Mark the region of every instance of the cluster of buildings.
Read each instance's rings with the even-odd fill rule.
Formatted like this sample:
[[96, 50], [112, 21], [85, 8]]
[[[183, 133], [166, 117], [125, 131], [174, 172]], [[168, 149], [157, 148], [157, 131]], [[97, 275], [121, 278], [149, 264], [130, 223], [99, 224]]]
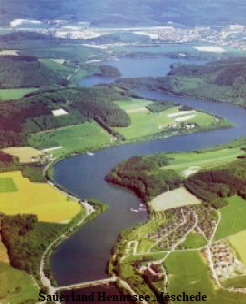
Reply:
[[43, 152], [42, 154], [36, 156], [32, 156], [31, 159], [31, 163], [34, 164], [40, 164], [44, 165], [48, 163], [53, 160], [53, 157], [51, 153], [47, 152]]
[[198, 26], [190, 28], [184, 27], [176, 27], [171, 25], [169, 26], [165, 26], [147, 30], [145, 31], [149, 34], [155, 34], [158, 40], [168, 42], [178, 43], [197, 42], [204, 42], [214, 44], [216, 41], [216, 45], [225, 46], [229, 46], [239, 48], [246, 50], [246, 26], [240, 25], [232, 25], [220, 27]]
[[[166, 276], [166, 272], [162, 264], [161, 264], [154, 262], [150, 262], [146, 264], [148, 265], [138, 265], [137, 268], [138, 272], [146, 278], [148, 282], [155, 282], [163, 280]], [[163, 281], [167, 282], [167, 279]]]
[[245, 274], [246, 270], [244, 264], [237, 259], [233, 253], [229, 245], [226, 241], [219, 241], [214, 243], [209, 247], [211, 254], [212, 258], [213, 268], [219, 280], [221, 280], [236, 276]]

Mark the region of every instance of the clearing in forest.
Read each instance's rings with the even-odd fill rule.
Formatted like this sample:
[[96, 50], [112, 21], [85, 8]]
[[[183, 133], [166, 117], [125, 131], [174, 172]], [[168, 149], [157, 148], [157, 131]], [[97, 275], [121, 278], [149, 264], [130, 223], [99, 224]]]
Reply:
[[154, 210], [156, 211], [160, 211], [167, 210], [167, 209], [181, 207], [187, 205], [196, 204], [200, 204], [201, 202], [198, 198], [189, 192], [183, 187], [170, 191], [164, 192], [163, 194], [159, 195], [153, 199], [150, 203]]

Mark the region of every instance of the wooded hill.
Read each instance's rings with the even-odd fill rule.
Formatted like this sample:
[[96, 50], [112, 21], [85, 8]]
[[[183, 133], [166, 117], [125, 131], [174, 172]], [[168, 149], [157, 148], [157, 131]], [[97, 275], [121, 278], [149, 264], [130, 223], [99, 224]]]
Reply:
[[134, 156], [125, 161], [122, 162], [110, 171], [105, 178], [107, 182], [111, 182], [123, 186], [124, 186], [132, 190], [139, 196], [142, 201], [146, 203], [156, 196], [160, 194], [165, 191], [172, 190], [181, 185], [182, 179], [174, 170], [169, 169], [165, 170], [160, 168], [168, 164], [168, 158], [163, 154], [157, 154], [157, 155], [145, 157], [141, 156]]
[[54, 0], [38, 0], [34, 1], [28, 0], [2, 0], [1, 4], [0, 19], [2, 24], [9, 24], [10, 21], [16, 18], [32, 18], [40, 20], [58, 19], [69, 20], [70, 22], [79, 21], [88, 21], [95, 25], [117, 25], [132, 26], [163, 25], [171, 21], [175, 23], [191, 26], [196, 25], [210, 25], [245, 24], [245, 20], [246, 8], [244, 0], [223, 0], [203, 1], [185, 0], [187, 1], [173, 0], [105, 0], [96, 1], [86, 0], [78, 0], [68, 1], [62, 0], [58, 1]]
[[36, 57], [30, 56], [0, 56], [0, 88], [25, 87], [36, 87], [53, 85], [57, 84], [62, 85], [67, 85], [67, 79], [60, 76], [51, 69], [38, 60]]
[[227, 202], [224, 198], [234, 195], [238, 195], [246, 199], [246, 157], [242, 156], [242, 157], [235, 161], [229, 164], [212, 170], [203, 171], [192, 175], [185, 181], [185, 185], [188, 190], [199, 198], [216, 208], [220, 208], [226, 206]]
[[149, 89], [162, 90], [177, 94], [180, 94], [202, 99], [232, 103], [246, 107], [246, 57], [242, 58], [237, 58], [210, 62], [205, 65], [181, 65], [172, 68], [167, 77], [163, 78], [129, 79], [124, 79], [117, 81], [118, 85], [121, 85], [125, 87], [145, 87]]
[[[114, 100], [128, 98], [128, 93], [125, 91], [120, 91], [113, 88], [105, 87], [83, 88], [75, 88], [53, 89], [46, 91], [38, 91], [31, 93], [22, 99], [14, 101], [2, 101], [0, 104], [0, 113], [1, 117], [0, 124], [0, 147], [19, 146], [27, 144], [27, 138], [32, 133], [53, 129], [74, 124], [80, 124], [86, 121], [95, 120], [110, 132], [111, 127], [116, 127], [127, 126], [130, 122], [128, 115], [112, 101]], [[52, 110], [61, 108], [69, 114], [61, 116], [53, 116]], [[112, 130], [115, 136], [117, 133]]]

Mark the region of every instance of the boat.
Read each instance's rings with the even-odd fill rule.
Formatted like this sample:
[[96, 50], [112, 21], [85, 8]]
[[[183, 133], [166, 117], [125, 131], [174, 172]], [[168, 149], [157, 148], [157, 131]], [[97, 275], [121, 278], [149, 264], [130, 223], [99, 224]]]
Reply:
[[131, 208], [129, 209], [133, 212], [139, 212], [138, 209]]
[[90, 152], [88, 152], [86, 153], [90, 156], [94, 156], [94, 153]]

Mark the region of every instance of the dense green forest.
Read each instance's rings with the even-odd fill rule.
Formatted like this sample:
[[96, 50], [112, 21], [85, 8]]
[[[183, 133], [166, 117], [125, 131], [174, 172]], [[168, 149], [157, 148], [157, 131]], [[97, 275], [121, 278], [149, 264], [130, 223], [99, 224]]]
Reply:
[[47, 248], [51, 241], [58, 237], [64, 229], [66, 225], [51, 223], [38, 222], [36, 215], [22, 214], [23, 215], [6, 216], [2, 219], [1, 224], [2, 227], [1, 232], [2, 240], [7, 248], [9, 254], [11, 266], [25, 271], [37, 277], [39, 276], [39, 265], [41, 257], [45, 249]]
[[51, 69], [41, 62], [35, 57], [31, 56], [0, 56], [0, 88], [23, 87], [36, 87], [54, 85], [54, 84], [65, 85], [68, 83], [66, 78], [61, 77]]
[[[2, 101], [0, 104], [0, 112], [2, 118], [0, 122], [0, 147], [17, 146], [26, 145], [28, 136], [32, 133], [53, 129], [73, 124], [78, 124], [86, 121], [95, 120], [110, 131], [112, 127], [127, 126], [131, 121], [126, 113], [112, 101], [114, 100], [128, 98], [128, 93], [125, 91], [120, 91], [113, 88], [106, 87], [84, 88], [77, 88], [54, 89], [37, 91], [29, 94], [21, 100], [11, 101]], [[52, 115], [52, 111], [61, 108], [66, 111], [68, 114], [61, 117]]]
[[246, 158], [243, 156], [237, 160], [229, 164], [212, 170], [204, 171], [199, 172], [192, 175], [186, 180], [184, 184], [189, 191], [204, 201], [212, 205], [213, 207], [218, 208], [224, 207], [228, 203], [224, 198], [234, 195], [239, 195], [246, 199]]
[[123, 186], [127, 187], [132, 190], [141, 198], [143, 202], [147, 202], [151, 199], [165, 191], [172, 190], [180, 186], [182, 179], [174, 170], [168, 169], [165, 170], [160, 168], [168, 164], [168, 159], [165, 155], [161, 154], [157, 154], [157, 155], [145, 157], [141, 156], [134, 156], [127, 160], [122, 162], [110, 171], [105, 178], [106, 181], [114, 183]]

